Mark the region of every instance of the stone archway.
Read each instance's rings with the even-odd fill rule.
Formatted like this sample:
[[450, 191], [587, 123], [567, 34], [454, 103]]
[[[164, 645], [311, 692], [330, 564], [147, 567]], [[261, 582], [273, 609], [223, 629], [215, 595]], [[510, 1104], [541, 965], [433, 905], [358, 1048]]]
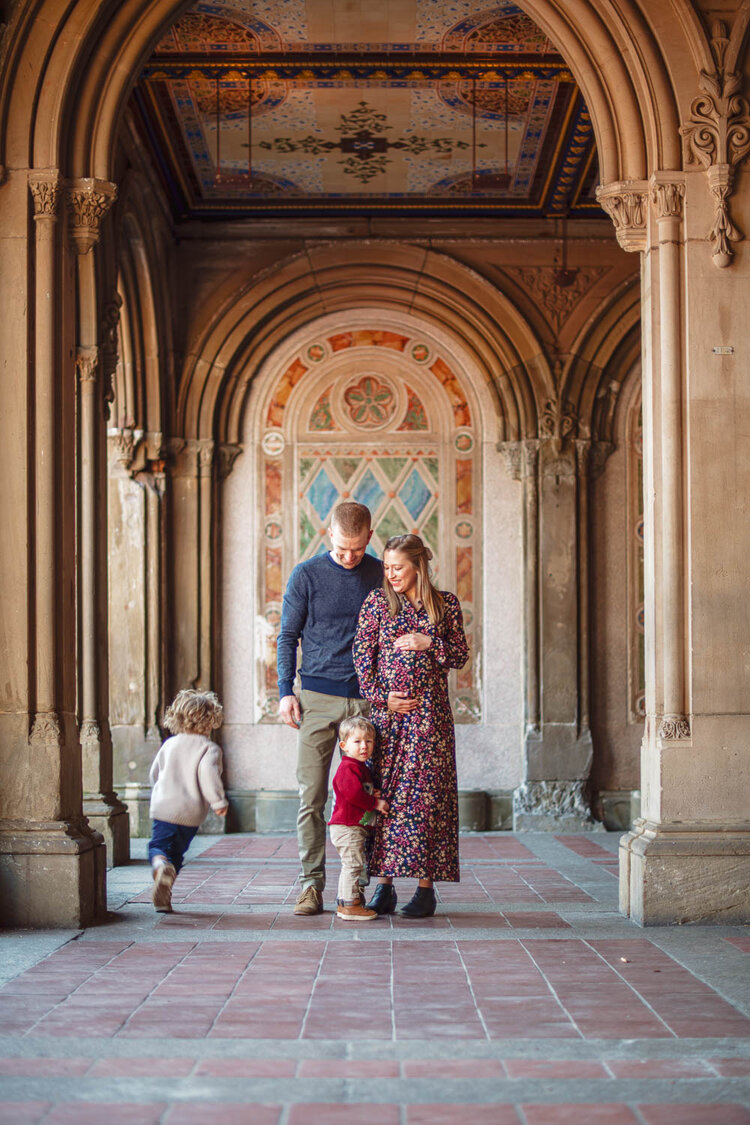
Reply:
[[[746, 815], [727, 779], [741, 769], [749, 719], [741, 653], [746, 622], [740, 599], [749, 554], [739, 531], [716, 512], [715, 493], [742, 495], [738, 450], [746, 426], [730, 350], [746, 339], [747, 327], [726, 311], [741, 307], [748, 263], [738, 254], [731, 270], [705, 277], [710, 229], [716, 265], [731, 265], [737, 236], [728, 215], [735, 169], [748, 150], [742, 141], [732, 149], [721, 148], [726, 129], [743, 128], [743, 109], [728, 98], [745, 42], [750, 14], [739, 6], [731, 29], [716, 27], [711, 39], [693, 8], [682, 0], [647, 21], [635, 1], [579, 0], [561, 12], [551, 0], [527, 0], [524, 6], [550, 34], [569, 61], [591, 108], [603, 171], [602, 204], [612, 215], [622, 246], [644, 254], [644, 435], [647, 607], [644, 818], [623, 850], [623, 908], [642, 922], [688, 917], [735, 916], [744, 909], [737, 890], [739, 867], [749, 848]], [[6, 252], [0, 255], [0, 286], [14, 297], [2, 349], [11, 370], [32, 373], [14, 382], [7, 399], [8, 440], [0, 443], [9, 496], [24, 532], [4, 543], [5, 586], [16, 606], [9, 615], [7, 698], [2, 743], [8, 777], [3, 813], [3, 878], [11, 889], [12, 921], [86, 922], [102, 907], [102, 843], [81, 818], [80, 737], [100, 747], [99, 787], [106, 796], [106, 670], [99, 659], [106, 628], [102, 613], [103, 542], [94, 503], [104, 464], [94, 410], [100, 346], [101, 258], [94, 249], [114, 194], [116, 131], [129, 85], [162, 30], [187, 5], [80, 0], [62, 12], [45, 0], [16, 5], [8, 32], [0, 90], [0, 160], [6, 172], [0, 191]], [[714, 81], [704, 105], [714, 140], [706, 149], [697, 144], [699, 68]], [[76, 405], [80, 397], [82, 521], [76, 524]], [[681, 164], [678, 126], [681, 120], [695, 166]], [[79, 634], [71, 590], [79, 589], [84, 626]], [[557, 442], [563, 417], [560, 410], [545, 423]], [[63, 203], [70, 207], [69, 242], [60, 233]], [[198, 426], [184, 428], [188, 441], [210, 441]], [[716, 340], [718, 360], [706, 353], [705, 340]], [[204, 479], [196, 488], [208, 503], [211, 489]], [[502, 399], [503, 372], [491, 373]], [[741, 214], [747, 199], [739, 192], [734, 203]]]

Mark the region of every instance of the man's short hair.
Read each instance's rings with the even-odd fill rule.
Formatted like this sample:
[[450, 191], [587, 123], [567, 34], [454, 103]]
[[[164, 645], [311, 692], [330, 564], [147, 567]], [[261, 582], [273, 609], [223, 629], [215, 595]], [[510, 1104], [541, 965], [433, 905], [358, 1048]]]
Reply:
[[344, 501], [336, 506], [332, 514], [330, 522], [332, 528], [337, 528], [343, 535], [353, 536], [365, 531], [369, 531], [371, 527], [371, 514], [369, 508], [362, 504], [352, 501]]

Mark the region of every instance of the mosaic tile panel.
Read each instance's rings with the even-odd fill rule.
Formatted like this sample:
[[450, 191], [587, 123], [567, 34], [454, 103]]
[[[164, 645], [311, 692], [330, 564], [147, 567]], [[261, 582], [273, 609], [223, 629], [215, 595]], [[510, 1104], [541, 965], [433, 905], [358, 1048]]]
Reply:
[[405, 416], [401, 423], [397, 428], [397, 432], [420, 431], [429, 429], [429, 424], [425, 409], [421, 400], [414, 390], [407, 385], [406, 389], [408, 400], [407, 408]]
[[464, 515], [470, 515], [473, 509], [472, 482], [472, 474], [473, 464], [471, 460], [460, 460], [456, 460], [456, 513]]
[[[478, 498], [477, 449], [471, 409], [455, 369], [430, 346], [390, 329], [353, 328], [301, 348], [284, 369], [262, 412], [267, 428], [260, 441], [264, 496], [262, 510], [264, 584], [261, 609], [268, 629], [261, 681], [261, 710], [267, 721], [273, 721], [276, 712], [275, 647], [284, 584], [294, 564], [328, 551], [327, 531], [335, 504], [349, 497], [369, 506], [373, 517], [373, 537], [367, 551], [380, 558], [388, 538], [406, 533], [420, 534], [433, 553], [432, 570], [438, 585], [456, 591], [462, 603], [472, 656], [468, 668], [449, 677], [458, 722], [476, 722], [481, 718], [476, 652], [479, 641], [475, 611], [478, 594], [477, 554], [473, 549]], [[336, 359], [337, 353], [382, 347], [396, 352], [414, 371], [413, 384], [392, 374], [367, 373], [367, 363], [354, 354], [344, 369]], [[294, 395], [307, 396], [291, 414], [286, 411]], [[289, 417], [299, 420], [300, 434], [291, 431]], [[425, 396], [424, 376], [435, 383]], [[333, 364], [332, 377], [326, 380], [326, 362]], [[429, 401], [433, 422], [425, 411], [424, 401]], [[305, 379], [314, 380], [306, 392]]]

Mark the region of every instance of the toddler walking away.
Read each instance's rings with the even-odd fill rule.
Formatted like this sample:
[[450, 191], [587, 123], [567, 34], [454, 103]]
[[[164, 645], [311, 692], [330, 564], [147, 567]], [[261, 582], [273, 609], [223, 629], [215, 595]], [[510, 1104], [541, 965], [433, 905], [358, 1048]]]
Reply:
[[186, 689], [179, 692], [164, 717], [164, 725], [173, 735], [163, 743], [155, 758], [149, 775], [152, 788], [150, 812], [153, 822], [149, 850], [154, 882], [152, 900], [157, 912], [171, 912], [172, 887], [190, 843], [211, 807], [219, 816], [226, 816], [228, 805], [222, 782], [222, 750], [210, 738], [211, 732], [222, 725], [223, 709], [215, 693]]
[[338, 884], [337, 917], [348, 920], [370, 920], [377, 917], [377, 912], [365, 907], [358, 881], [364, 866], [366, 842], [370, 824], [374, 823], [376, 811], [386, 814], [389, 808], [388, 804], [373, 787], [371, 775], [366, 763], [373, 755], [375, 743], [375, 726], [361, 715], [343, 719], [339, 729], [340, 748], [343, 756], [333, 779], [335, 803], [329, 826], [331, 839], [339, 854], [342, 866]]

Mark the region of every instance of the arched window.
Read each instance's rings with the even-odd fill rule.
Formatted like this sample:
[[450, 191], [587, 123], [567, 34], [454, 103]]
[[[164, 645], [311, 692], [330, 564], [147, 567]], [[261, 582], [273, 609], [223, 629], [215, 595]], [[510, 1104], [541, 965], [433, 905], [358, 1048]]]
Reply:
[[266, 640], [260, 662], [259, 705], [262, 719], [277, 716], [275, 647], [285, 583], [294, 565], [328, 549], [326, 533], [334, 506], [348, 497], [367, 505], [372, 512], [374, 533], [369, 550], [380, 558], [390, 536], [417, 532], [433, 550], [433, 569], [438, 586], [456, 591], [462, 605], [473, 657], [467, 667], [451, 675], [451, 690], [457, 722], [480, 721], [479, 661], [481, 609], [480, 542], [481, 530], [481, 440], [479, 412], [455, 359], [427, 334], [390, 327], [371, 327], [365, 321], [353, 328], [320, 330], [283, 357], [256, 400], [257, 479], [260, 483], [258, 583], [259, 615], [265, 626]]

